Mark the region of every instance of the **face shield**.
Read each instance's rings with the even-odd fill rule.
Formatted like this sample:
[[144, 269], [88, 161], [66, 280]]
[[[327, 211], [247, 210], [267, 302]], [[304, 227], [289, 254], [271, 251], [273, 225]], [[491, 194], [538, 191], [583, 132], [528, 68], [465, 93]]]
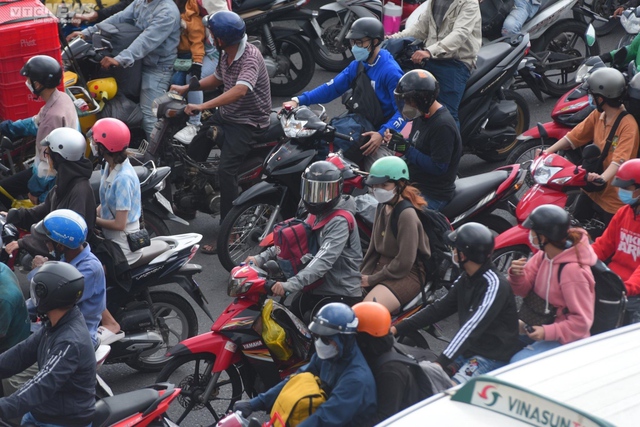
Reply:
[[330, 202], [341, 196], [341, 179], [333, 181], [318, 181], [310, 180], [303, 176], [301, 179], [301, 197], [306, 203], [313, 204], [321, 204]]

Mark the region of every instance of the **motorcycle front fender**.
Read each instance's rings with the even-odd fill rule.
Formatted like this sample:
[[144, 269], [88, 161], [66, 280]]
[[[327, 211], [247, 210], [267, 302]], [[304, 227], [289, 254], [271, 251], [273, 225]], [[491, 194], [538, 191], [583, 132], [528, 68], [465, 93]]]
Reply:
[[529, 240], [529, 236], [530, 230], [523, 227], [522, 225], [518, 224], [497, 236], [495, 240], [495, 251], [507, 247], [524, 245], [530, 248], [532, 252], [537, 251], [531, 247]]
[[302, 34], [302, 30], [295, 28], [279, 27], [275, 27], [275, 26], [270, 28], [271, 31], [274, 39], [277, 40], [290, 36]]
[[340, 13], [346, 10], [346, 7], [337, 2], [333, 2], [333, 3], [326, 4], [320, 7], [320, 10], [331, 11], [335, 12], [336, 13]]
[[189, 222], [178, 216], [173, 213], [173, 210], [169, 210], [156, 198], [156, 194], [163, 197], [161, 193], [154, 193], [152, 196], [143, 200], [143, 209], [151, 212], [155, 214], [163, 220], [167, 221], [171, 221], [185, 225], [189, 226]]
[[271, 196], [277, 196], [279, 200], [285, 190], [284, 186], [271, 183], [266, 181], [262, 181], [242, 193], [238, 198], [233, 201], [233, 205], [236, 206], [243, 204], [256, 197], [261, 197], [266, 195]]
[[216, 332], [210, 331], [187, 339], [174, 346], [166, 354], [167, 357], [175, 357], [186, 356], [191, 354], [206, 353], [212, 354], [216, 357], [213, 369], [213, 372], [222, 372], [240, 361], [240, 352], [237, 345], [228, 338]]

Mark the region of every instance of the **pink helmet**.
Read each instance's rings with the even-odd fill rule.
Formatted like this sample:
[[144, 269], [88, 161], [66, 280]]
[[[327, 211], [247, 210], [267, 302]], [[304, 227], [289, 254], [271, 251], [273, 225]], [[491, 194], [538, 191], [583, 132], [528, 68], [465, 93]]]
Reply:
[[95, 143], [101, 144], [110, 152], [119, 152], [127, 148], [130, 142], [130, 130], [124, 122], [114, 118], [102, 118], [95, 123], [91, 130], [92, 132], [92, 138]]

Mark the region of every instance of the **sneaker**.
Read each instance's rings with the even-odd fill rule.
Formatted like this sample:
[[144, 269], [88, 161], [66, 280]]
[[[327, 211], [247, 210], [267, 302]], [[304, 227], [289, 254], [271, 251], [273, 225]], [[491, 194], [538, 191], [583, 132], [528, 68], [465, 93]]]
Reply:
[[174, 135], [174, 138], [178, 141], [184, 144], [190, 144], [193, 139], [199, 131], [199, 126], [194, 125], [189, 123], [188, 125]]

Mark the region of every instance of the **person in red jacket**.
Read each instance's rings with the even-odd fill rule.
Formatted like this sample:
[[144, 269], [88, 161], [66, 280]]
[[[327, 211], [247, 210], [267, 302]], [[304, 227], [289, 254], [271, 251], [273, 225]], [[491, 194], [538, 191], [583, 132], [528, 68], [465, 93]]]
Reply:
[[622, 278], [625, 284], [628, 296], [628, 302], [625, 317], [625, 324], [636, 323], [640, 322], [640, 219], [638, 215], [640, 211], [640, 159], [632, 159], [623, 163], [618, 170], [611, 185], [617, 187], [620, 200], [625, 204], [614, 216], [601, 237], [596, 240], [592, 247], [599, 259], [605, 262], [609, 259], [608, 267]]

